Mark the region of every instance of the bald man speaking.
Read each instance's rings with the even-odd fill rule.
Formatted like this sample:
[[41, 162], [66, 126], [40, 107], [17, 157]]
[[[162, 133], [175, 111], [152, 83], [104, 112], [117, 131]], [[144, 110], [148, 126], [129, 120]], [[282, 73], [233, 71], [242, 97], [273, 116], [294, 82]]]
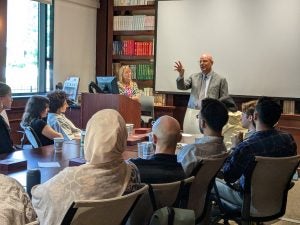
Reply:
[[199, 133], [199, 129], [197, 125], [196, 117], [201, 107], [201, 100], [208, 97], [209, 98], [219, 99], [220, 98], [228, 95], [228, 84], [225, 78], [221, 76], [212, 70], [213, 60], [212, 56], [207, 53], [200, 55], [200, 66], [201, 72], [195, 73], [191, 75], [186, 79], [184, 77], [184, 67], [180, 61], [175, 62], [174, 69], [180, 74], [176, 81], [177, 83], [177, 88], [180, 90], [186, 90], [191, 89], [191, 92], [186, 113], [184, 118], [183, 131], [186, 133], [197, 134]]

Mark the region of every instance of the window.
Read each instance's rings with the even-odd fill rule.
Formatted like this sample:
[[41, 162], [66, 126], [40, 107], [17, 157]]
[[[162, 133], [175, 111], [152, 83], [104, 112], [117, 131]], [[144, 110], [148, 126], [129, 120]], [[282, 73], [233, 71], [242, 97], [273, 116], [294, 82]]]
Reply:
[[6, 78], [6, 82], [12, 89], [12, 93], [21, 93], [44, 92], [49, 91], [52, 87], [53, 50], [53, 6], [27, 0], [7, 0], [7, 20], [6, 63], [6, 69], [5, 74]]

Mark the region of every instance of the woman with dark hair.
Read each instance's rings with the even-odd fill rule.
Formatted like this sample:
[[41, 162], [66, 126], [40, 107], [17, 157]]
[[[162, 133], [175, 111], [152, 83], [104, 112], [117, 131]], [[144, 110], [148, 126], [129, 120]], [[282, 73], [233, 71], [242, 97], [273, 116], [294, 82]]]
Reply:
[[70, 140], [78, 138], [80, 138], [80, 134], [81, 130], [74, 125], [69, 119], [65, 117], [64, 113], [65, 113], [68, 106], [67, 99], [67, 94], [63, 91], [57, 90], [48, 94], [47, 96], [50, 100], [49, 111], [47, 122], [53, 129], [62, 134], [65, 140]]
[[84, 157], [88, 163], [77, 167], [67, 167], [52, 178], [44, 183], [33, 187], [31, 192], [33, 205], [41, 225], [56, 225], [61, 223], [65, 214], [74, 200], [95, 200], [106, 199], [120, 196], [130, 193], [139, 189], [140, 180], [139, 173], [136, 167], [133, 163], [124, 161], [122, 154], [126, 150], [127, 133], [125, 121], [118, 112], [112, 109], [106, 109], [96, 112], [87, 123], [87, 127], [84, 146]]
[[6, 109], [10, 109], [12, 103], [11, 88], [6, 84], [2, 82], [0, 82], [0, 153], [8, 153], [14, 151], [13, 143], [12, 142], [10, 136], [10, 129], [8, 123], [3, 115], [3, 114], [6, 115], [5, 111]]
[[44, 147], [44, 145], [49, 145], [53, 144], [53, 139], [57, 137], [62, 137], [62, 134], [59, 133], [54, 130], [48, 125], [44, 119], [48, 116], [47, 115], [49, 108], [49, 99], [43, 96], [32, 96], [28, 101], [26, 105], [25, 112], [24, 112], [21, 124], [22, 127], [30, 126], [35, 132], [39, 138], [39, 139]]

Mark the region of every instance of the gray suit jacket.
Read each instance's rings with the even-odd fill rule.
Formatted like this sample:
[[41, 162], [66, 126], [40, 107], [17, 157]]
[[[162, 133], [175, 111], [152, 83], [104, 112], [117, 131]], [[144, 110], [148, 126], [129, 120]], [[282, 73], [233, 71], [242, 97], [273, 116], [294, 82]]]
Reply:
[[[186, 90], [191, 89], [191, 92], [188, 104], [188, 107], [194, 109], [200, 109], [200, 104], [199, 106], [200, 101], [199, 97], [202, 79], [202, 73], [196, 73], [191, 75], [186, 79], [179, 77], [178, 77], [176, 81], [177, 83], [177, 88], [180, 90]], [[228, 84], [225, 78], [212, 71], [211, 74], [211, 79], [208, 88], [206, 97], [217, 99], [228, 95]]]

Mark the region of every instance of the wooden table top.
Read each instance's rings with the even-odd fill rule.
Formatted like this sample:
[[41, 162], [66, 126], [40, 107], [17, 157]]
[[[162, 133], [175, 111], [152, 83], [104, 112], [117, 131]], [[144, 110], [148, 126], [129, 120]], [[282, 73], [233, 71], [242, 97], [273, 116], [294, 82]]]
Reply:
[[[54, 145], [44, 146], [39, 148], [33, 149], [26, 149], [18, 151], [8, 154], [0, 154], [0, 160], [7, 159], [14, 159], [27, 160], [27, 169], [39, 168], [41, 172], [41, 183], [45, 182], [55, 175], [60, 171], [65, 168], [69, 166], [69, 160], [76, 158], [84, 158], [83, 149], [80, 145], [79, 140], [75, 140], [71, 141], [65, 141], [63, 145], [63, 151], [58, 153], [54, 151]], [[6, 173], [9, 176], [14, 178], [20, 182], [24, 186], [26, 186], [26, 174], [27, 170], [25, 169], [23, 170], [13, 171]], [[123, 154], [125, 160], [126, 159], [137, 157], [137, 146], [136, 145], [132, 146], [127, 146], [126, 150]], [[38, 166], [38, 162], [58, 162], [60, 165], [60, 167], [44, 167], [42, 168]]]
[[[39, 148], [31, 149], [26, 149], [18, 151], [8, 154], [0, 154], [0, 160], [7, 159], [12, 159], [27, 160], [27, 169], [25, 169], [16, 171], [11, 171], [5, 174], [16, 179], [24, 186], [26, 186], [26, 173], [28, 168], [29, 169], [39, 168], [41, 172], [41, 183], [45, 182], [51, 178], [63, 169], [69, 166], [69, 160], [76, 158], [84, 158], [83, 147], [80, 146], [80, 140], [74, 140], [70, 141], [65, 141], [63, 145], [63, 151], [58, 153], [54, 151], [54, 145], [44, 146]], [[136, 158], [138, 154], [137, 151], [137, 145], [129, 146], [129, 144], [123, 154], [124, 159], [126, 160], [130, 158]], [[60, 165], [60, 167], [39, 167], [37, 162], [58, 162]], [[186, 143], [193, 143], [198, 136], [192, 135], [183, 135], [181, 142]]]

